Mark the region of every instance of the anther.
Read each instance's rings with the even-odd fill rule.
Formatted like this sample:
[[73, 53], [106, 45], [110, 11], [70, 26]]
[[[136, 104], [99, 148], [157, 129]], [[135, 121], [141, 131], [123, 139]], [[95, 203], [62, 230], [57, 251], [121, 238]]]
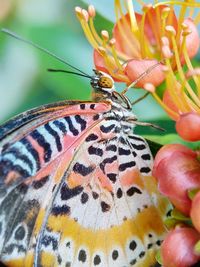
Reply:
[[89, 19], [89, 15], [87, 11], [88, 10], [82, 9], [81, 13], [82, 13], [83, 18], [87, 23]]
[[102, 56], [105, 55], [106, 55], [106, 49], [100, 46], [99, 45], [98, 50]]
[[173, 57], [173, 55], [172, 51], [171, 51], [169, 46], [167, 45], [163, 45], [162, 48], [162, 53], [164, 57], [164, 58], [169, 59]]
[[143, 12], [147, 12], [149, 9], [153, 7], [152, 4], [145, 4], [144, 6], [143, 4], [142, 10]]
[[161, 17], [162, 19], [166, 19], [168, 16], [170, 12], [170, 8], [169, 7], [165, 7], [162, 11]]
[[187, 71], [187, 73], [185, 75], [186, 78], [189, 79], [194, 76], [200, 76], [200, 68], [195, 68], [195, 69]]
[[172, 36], [176, 36], [176, 31], [174, 27], [170, 25], [169, 25], [165, 27], [166, 31], [172, 35]]
[[164, 46], [169, 46], [169, 39], [165, 36], [161, 38], [162, 44]]
[[189, 29], [187, 29], [188, 30], [185, 30], [182, 32], [182, 36], [187, 36], [193, 32]]
[[88, 8], [88, 13], [91, 18], [94, 18], [96, 15], [96, 11], [93, 5], [89, 5]]
[[145, 90], [151, 93], [154, 93], [155, 91], [155, 86], [151, 83], [145, 83], [143, 87], [144, 87]]
[[109, 35], [108, 31], [104, 30], [101, 31], [101, 35], [103, 39], [103, 40], [107, 42], [109, 39]]
[[111, 46], [115, 46], [116, 42], [116, 40], [117, 39], [113, 38], [109, 41], [109, 43]]
[[76, 8], [75, 6], [75, 12], [78, 18], [78, 19], [82, 19], [82, 7], [81, 9], [78, 5]]

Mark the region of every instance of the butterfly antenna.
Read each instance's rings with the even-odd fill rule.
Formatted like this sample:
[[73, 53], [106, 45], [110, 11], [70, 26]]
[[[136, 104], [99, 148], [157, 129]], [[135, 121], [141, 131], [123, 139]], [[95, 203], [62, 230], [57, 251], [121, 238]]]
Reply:
[[60, 72], [72, 74], [84, 77], [91, 79], [94, 77], [87, 75], [80, 73], [79, 73], [72, 71], [65, 70], [59, 69], [47, 69], [47, 71], [52, 72]]
[[81, 73], [87, 76], [89, 75], [79, 69], [70, 64], [58, 56], [44, 48], [43, 48], [36, 44], [31, 41], [25, 39], [11, 31], [7, 29], [3, 28], [2, 30], [1, 28], [1, 32], [2, 32], [10, 36], [14, 37], [14, 38], [30, 45], [38, 49], [43, 52], [44, 52], [54, 58], [65, 64]]

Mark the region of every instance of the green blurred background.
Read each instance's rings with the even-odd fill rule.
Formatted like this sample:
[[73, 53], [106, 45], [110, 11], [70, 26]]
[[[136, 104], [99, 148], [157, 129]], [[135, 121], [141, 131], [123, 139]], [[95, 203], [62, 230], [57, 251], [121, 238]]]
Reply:
[[[90, 74], [92, 73], [93, 63], [93, 52], [91, 47], [84, 36], [83, 32], [74, 11], [75, 6], [87, 7], [87, 2], [94, 4], [101, 14], [96, 17], [95, 23], [99, 31], [106, 29], [111, 33], [114, 17], [113, 0], [94, 1], [64, 0], [0, 0], [0, 28], [7, 28], [28, 39], [53, 52], [75, 66]], [[47, 72], [48, 68], [70, 69], [68, 67], [34, 48], [0, 32], [0, 122], [3, 122], [12, 116], [31, 108], [47, 103], [68, 99], [75, 99], [86, 100], [90, 99], [91, 88], [88, 80], [82, 77], [60, 73], [51, 73]], [[140, 121], [147, 121], [155, 123], [166, 129], [166, 133], [161, 133], [148, 127], [138, 127], [137, 132], [141, 134], [151, 135], [152, 139], [165, 143], [174, 140], [174, 124], [161, 109], [150, 96], [138, 104], [133, 108]], [[132, 99], [136, 99], [145, 92], [136, 89], [131, 91], [128, 95]], [[117, 84], [117, 87], [120, 91], [125, 85], [121, 84]]]

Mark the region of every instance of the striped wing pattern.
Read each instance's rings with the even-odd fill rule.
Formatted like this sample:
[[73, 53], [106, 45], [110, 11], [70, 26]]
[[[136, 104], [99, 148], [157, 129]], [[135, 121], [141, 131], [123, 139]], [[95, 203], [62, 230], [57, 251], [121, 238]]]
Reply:
[[16, 136], [16, 129], [8, 124], [4, 128], [0, 151], [0, 259], [8, 266], [43, 266], [88, 267], [92, 266], [105, 267], [153, 266], [155, 262], [155, 252], [160, 245], [165, 230], [161, 221], [167, 209], [167, 202], [157, 193], [156, 183], [151, 175], [152, 157], [147, 144], [143, 138], [132, 133], [133, 126], [124, 119], [131, 115], [116, 108], [111, 108], [109, 103], [101, 103], [84, 103], [60, 106], [56, 105], [47, 112], [48, 108], [36, 110], [34, 118], [30, 120], [23, 119]]

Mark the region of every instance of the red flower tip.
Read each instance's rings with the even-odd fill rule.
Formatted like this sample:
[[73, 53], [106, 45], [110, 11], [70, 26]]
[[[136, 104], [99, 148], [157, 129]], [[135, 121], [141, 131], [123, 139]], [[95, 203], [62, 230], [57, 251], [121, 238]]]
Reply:
[[191, 113], [187, 113], [180, 115], [180, 117], [176, 123], [176, 130], [179, 135], [185, 140], [190, 141], [196, 141], [200, 140], [200, 116], [199, 114], [190, 112]]
[[164, 267], [189, 267], [196, 263], [200, 260], [200, 256], [196, 255], [194, 251], [194, 246], [196, 243], [200, 238], [200, 234], [196, 230], [191, 228], [184, 227], [182, 228], [177, 228], [173, 230], [170, 231], [167, 235], [161, 246], [161, 254], [162, 262]]
[[153, 174], [158, 180], [158, 185], [159, 191], [163, 194], [168, 197], [178, 210], [187, 215], [189, 214], [191, 207], [191, 201], [188, 195], [188, 190], [200, 187], [200, 181], [199, 177], [200, 169], [200, 164], [197, 158], [197, 153], [196, 153], [188, 148], [181, 145], [167, 145], [160, 150], [156, 156], [154, 165], [153, 170]]
[[192, 201], [192, 207], [190, 213], [190, 215], [194, 226], [200, 233], [200, 192], [198, 192], [195, 196]]
[[[148, 60], [142, 59], [144, 60], [131, 59], [127, 64], [126, 69], [125, 67], [125, 72], [128, 77], [130, 81], [135, 81], [140, 75], [144, 73], [153, 66], [157, 64], [159, 62], [156, 60]], [[142, 87], [143, 88], [146, 83], [150, 83], [154, 85], [155, 87], [161, 84], [164, 79], [165, 79], [165, 75], [163, 71], [163, 65], [161, 64], [159, 65], [158, 65], [147, 74], [146, 74], [144, 78], [140, 79], [136, 85], [134, 86], [138, 87]]]

